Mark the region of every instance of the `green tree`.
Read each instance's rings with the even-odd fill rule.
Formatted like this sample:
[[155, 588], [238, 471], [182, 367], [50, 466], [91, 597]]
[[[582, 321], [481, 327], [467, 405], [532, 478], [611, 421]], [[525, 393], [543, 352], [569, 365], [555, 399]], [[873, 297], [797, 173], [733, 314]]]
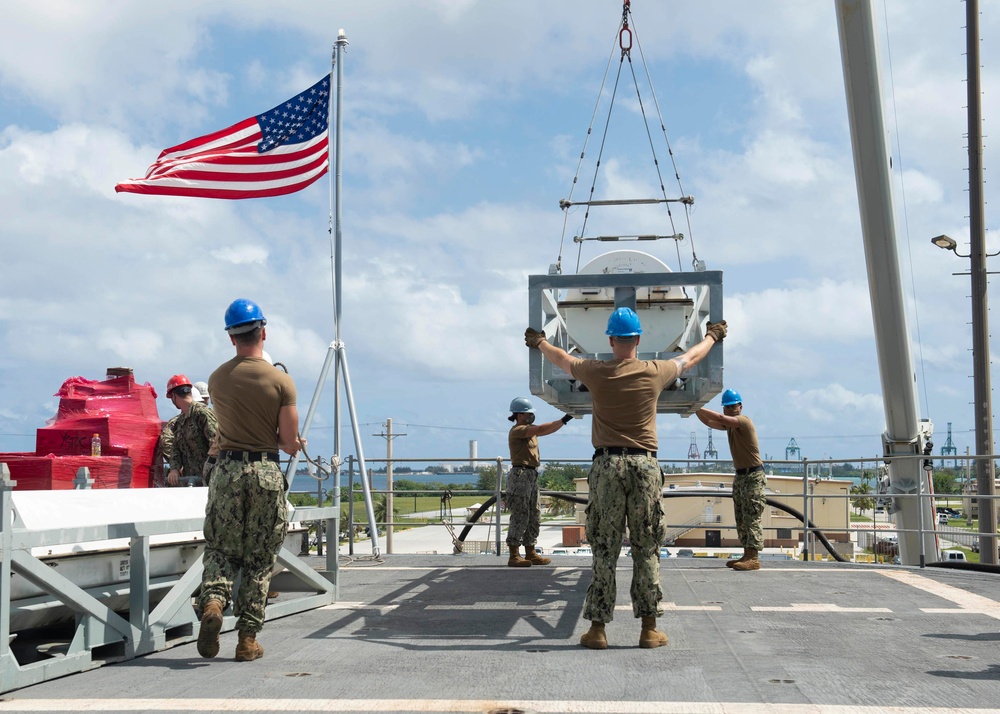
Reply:
[[576, 490], [574, 479], [587, 477], [587, 471], [582, 465], [553, 463], [547, 465], [539, 477], [538, 481], [540, 489], [557, 491], [572, 492]]
[[949, 494], [958, 492], [956, 481], [956, 477], [953, 471], [943, 470], [938, 470], [933, 473], [933, 480], [934, 492], [940, 494]]
[[314, 495], [303, 493], [291, 493], [288, 497], [289, 501], [292, 505], [297, 507], [316, 506], [317, 504], [317, 499]]
[[869, 471], [863, 471], [861, 475], [861, 480], [859, 484], [851, 487], [850, 494], [861, 497], [851, 499], [851, 504], [857, 511], [859, 515], [864, 511], [873, 509], [875, 506], [875, 497], [868, 495], [873, 493], [872, 484], [872, 477]]
[[863, 482], [862, 484], [852, 486], [850, 490], [851, 495], [860, 496], [851, 500], [852, 505], [859, 515], [864, 511], [873, 509], [875, 506], [875, 499], [867, 494], [871, 494], [871, 486], [867, 483]]
[[557, 516], [569, 516], [574, 514], [576, 509], [576, 503], [561, 498], [551, 497], [551, 501], [550, 514]]
[[476, 488], [480, 490], [494, 492], [496, 489], [497, 481], [496, 477], [497, 471], [495, 466], [487, 466], [479, 469]]
[[394, 502], [393, 505], [393, 518], [387, 518], [386, 500], [387, 501], [385, 493], [373, 498], [373, 505], [375, 520], [379, 523], [385, 523], [390, 521], [395, 522], [399, 511]]

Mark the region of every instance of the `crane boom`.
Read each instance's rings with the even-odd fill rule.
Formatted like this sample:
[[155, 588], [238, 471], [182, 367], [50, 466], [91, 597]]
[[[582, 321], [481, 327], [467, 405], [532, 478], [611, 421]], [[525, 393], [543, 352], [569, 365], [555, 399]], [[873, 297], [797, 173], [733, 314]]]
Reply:
[[[869, 286], [886, 424], [883, 440], [884, 456], [917, 456], [927, 453], [933, 428], [929, 421], [919, 419], [916, 395], [916, 378], [912, 363], [897, 251], [889, 157], [882, 108], [881, 86], [873, 4], [870, 0], [836, 0], [837, 18]], [[929, 499], [894, 498], [891, 509], [898, 527], [901, 563], [922, 566], [924, 557], [938, 558], [933, 506]], [[889, 461], [889, 495], [931, 493], [930, 469], [925, 471], [920, 458]], [[922, 543], [918, 531], [926, 529]]]

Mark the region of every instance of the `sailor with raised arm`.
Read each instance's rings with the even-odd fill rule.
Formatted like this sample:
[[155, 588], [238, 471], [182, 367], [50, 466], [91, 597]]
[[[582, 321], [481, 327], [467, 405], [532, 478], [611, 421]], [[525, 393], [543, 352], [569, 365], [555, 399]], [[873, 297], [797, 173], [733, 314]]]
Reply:
[[662, 504], [662, 476], [657, 458], [656, 407], [659, 394], [687, 369], [699, 363], [726, 334], [726, 321], [709, 325], [705, 339], [671, 360], [639, 360], [636, 356], [642, 330], [637, 314], [624, 306], [611, 313], [606, 332], [614, 356], [609, 360], [578, 359], [546, 341], [544, 333], [528, 328], [525, 332], [526, 346], [539, 349], [543, 356], [584, 384], [593, 397], [592, 443], [596, 449], [588, 476], [589, 502], [586, 512], [586, 534], [593, 551], [592, 581], [586, 595], [583, 617], [591, 621], [591, 628], [581, 636], [580, 645], [593, 649], [607, 649], [608, 643], [604, 625], [613, 620], [616, 595], [615, 569], [627, 523], [630, 536], [633, 571], [631, 589], [634, 617], [642, 619], [639, 647], [653, 648], [668, 644], [667, 635], [655, 628], [662, 597], [659, 575], [659, 550], [664, 536]]

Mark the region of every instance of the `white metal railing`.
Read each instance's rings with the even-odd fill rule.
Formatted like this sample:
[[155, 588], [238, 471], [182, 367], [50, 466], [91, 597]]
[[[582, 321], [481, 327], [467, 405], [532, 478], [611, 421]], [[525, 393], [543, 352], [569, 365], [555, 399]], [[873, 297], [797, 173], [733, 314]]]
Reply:
[[[817, 557], [817, 532], [852, 535], [864, 530], [859, 524], [850, 522], [848, 513], [846, 528], [814, 523], [815, 498], [844, 500], [849, 513], [849, 504], [865, 498], [888, 502], [915, 498], [933, 503], [944, 500], [951, 501], [960, 498], [994, 502], [997, 496], [972, 494], [935, 494], [922, 492], [911, 494], [889, 494], [879, 491], [878, 475], [882, 467], [892, 461], [919, 458], [927, 464], [942, 460], [973, 461], [981, 457], [929, 456], [900, 456], [813, 460], [768, 460], [764, 466], [772, 470], [785, 468], [783, 475], [801, 478], [803, 486], [801, 494], [781, 493], [781, 501], [798, 500], [804, 520], [803, 526], [793, 529], [802, 533], [801, 546], [803, 559], [809, 560]], [[844, 463], [857, 464], [860, 469], [870, 468], [875, 472], [873, 492], [864, 494], [815, 493], [817, 483], [830, 479], [821, 477], [825, 470], [828, 475], [833, 467]], [[416, 463], [462, 463], [495, 464], [498, 476], [494, 496], [499, 501], [501, 495], [505, 461], [501, 458], [397, 458], [390, 462], [395, 464]], [[707, 467], [725, 469], [717, 473], [731, 473], [731, 462], [681, 459], [676, 460], [660, 459], [661, 467], [682, 470], [668, 475], [675, 477]], [[937, 554], [923, 551], [924, 535], [931, 534], [940, 538], [943, 534], [935, 519], [913, 528], [892, 527], [895, 534], [916, 533], [921, 543], [920, 565], [937, 558]], [[952, 542], [971, 545], [974, 539], [988, 540], [989, 536], [972, 530], [957, 529], [948, 531]], [[496, 555], [502, 556], [500, 509], [495, 509], [494, 516]], [[704, 492], [690, 491], [690, 496], [731, 496], [730, 489], [711, 489]], [[706, 524], [666, 522], [664, 528], [690, 530]], [[577, 464], [590, 464], [590, 459], [549, 459], [542, 463]], [[349, 525], [348, 546], [353, 548], [353, 515], [350, 502], [347, 521]], [[692, 472], [692, 487], [705, 480], [706, 471]], [[713, 523], [712, 530], [733, 531], [736, 526], [723, 523]], [[407, 527], [442, 527], [441, 523], [418, 524], [407, 521]], [[390, 520], [376, 525], [389, 527], [402, 524]], [[368, 464], [389, 463], [386, 459], [369, 459]], [[418, 491], [428, 495], [442, 492], [423, 488]], [[779, 526], [770, 526], [769, 531], [785, 530]], [[396, 496], [408, 492], [393, 489]], [[482, 489], [468, 491], [482, 493]], [[351, 468], [351, 478], [356, 476]], [[384, 493], [383, 489], [372, 493]], [[874, 533], [876, 523], [872, 521]], [[351, 464], [351, 456], [346, 461]]]

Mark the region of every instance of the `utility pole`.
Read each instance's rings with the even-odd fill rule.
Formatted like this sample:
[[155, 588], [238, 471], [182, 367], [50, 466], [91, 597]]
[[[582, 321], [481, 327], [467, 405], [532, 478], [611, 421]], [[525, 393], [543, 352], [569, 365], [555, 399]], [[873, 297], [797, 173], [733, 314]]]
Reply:
[[[397, 434], [392, 434], [392, 419], [388, 417], [384, 425], [385, 431], [381, 433], [372, 435], [385, 438], [387, 443], [386, 470], [386, 535], [387, 539], [386, 546], [386, 554], [393, 553], [393, 489], [393, 439], [406, 435], [405, 433]], [[377, 537], [377, 531], [374, 537]]]
[[987, 275], [986, 267], [982, 152], [982, 131], [980, 59], [979, 0], [966, 0], [969, 183], [973, 346], [974, 406], [977, 460], [976, 465], [981, 563], [994, 565], [998, 563], [996, 502], [992, 499], [995, 493], [995, 471], [992, 456], [994, 446], [992, 424]]

